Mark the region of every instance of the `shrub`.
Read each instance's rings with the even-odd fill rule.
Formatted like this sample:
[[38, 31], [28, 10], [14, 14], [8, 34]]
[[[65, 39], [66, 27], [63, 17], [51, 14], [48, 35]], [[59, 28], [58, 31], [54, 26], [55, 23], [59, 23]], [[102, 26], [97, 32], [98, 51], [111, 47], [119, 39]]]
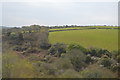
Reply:
[[101, 57], [102, 55], [106, 55], [110, 57], [112, 56], [110, 52], [108, 50], [95, 48], [91, 48], [87, 50], [89, 51], [86, 52], [86, 54], [90, 54], [92, 56]]
[[116, 63], [118, 64], [111, 65], [111, 67], [112, 71], [117, 73], [119, 78], [120, 76], [120, 63]]
[[94, 65], [91, 65], [87, 68], [81, 72], [82, 77], [85, 78], [113, 78], [117, 77], [116, 74], [115, 74], [108, 69], [104, 68], [102, 68], [98, 65], [96, 64], [92, 64]]
[[52, 45], [50, 49], [48, 50], [51, 55], [55, 55], [54, 54], [59, 57], [60, 57], [62, 53], [66, 53], [66, 45], [62, 43], [57, 43], [53, 45]]
[[57, 69], [62, 70], [70, 69], [74, 67], [73, 66], [68, 58], [64, 57], [66, 58], [60, 58], [55, 61], [53, 62], [55, 63], [53, 63], [55, 67], [56, 65]]
[[[55, 75], [56, 71], [57, 71], [56, 67], [51, 64], [47, 63], [42, 63], [39, 68], [39, 71], [43, 73], [45, 75]], [[45, 76], [44, 75], [44, 77], [45, 77]]]
[[77, 44], [71, 44], [68, 46], [68, 50], [77, 49], [78, 49], [85, 53], [86, 51], [87, 50], [83, 47]]
[[39, 53], [40, 51], [40, 49], [36, 47], [31, 47], [27, 49], [26, 52], [27, 53]]
[[86, 56], [79, 50], [72, 50], [68, 53], [69, 55], [69, 57], [71, 62], [73, 66], [76, 71], [80, 71], [81, 69], [85, 67], [85, 60]]
[[17, 46], [12, 49], [15, 51], [23, 51], [27, 50], [27, 48], [18, 46]]
[[113, 56], [112, 56], [119, 64], [120, 62], [120, 50], [116, 51], [112, 51]]
[[82, 77], [79, 73], [72, 69], [68, 69], [64, 71], [65, 72], [60, 75], [58, 75], [58, 78], [81, 78]]
[[40, 44], [40, 48], [45, 49], [49, 49], [51, 46], [52, 45], [44, 42]]
[[90, 55], [87, 55], [85, 60], [86, 61], [84, 62], [88, 64], [93, 62], [93, 60], [92, 60]]
[[39, 56], [32, 54], [31, 53], [28, 57], [29, 60], [33, 62], [38, 61], [42, 60], [41, 59]]
[[48, 50], [51, 55], [54, 55], [56, 52], [56, 50], [54, 46], [53, 46]]
[[24, 39], [23, 38], [23, 34], [18, 32], [19, 33], [13, 34], [12, 34], [9, 36], [10, 40], [10, 44], [19, 45], [21, 45], [22, 44]]
[[52, 56], [50, 55], [46, 55], [43, 59], [43, 61], [50, 63], [53, 62], [51, 60]]
[[120, 63], [120, 55], [118, 55], [117, 58], [118, 63]]
[[110, 67], [112, 63], [112, 61], [108, 56], [104, 55], [105, 56], [102, 56], [100, 60], [100, 64], [104, 66], [105, 67], [111, 68]]

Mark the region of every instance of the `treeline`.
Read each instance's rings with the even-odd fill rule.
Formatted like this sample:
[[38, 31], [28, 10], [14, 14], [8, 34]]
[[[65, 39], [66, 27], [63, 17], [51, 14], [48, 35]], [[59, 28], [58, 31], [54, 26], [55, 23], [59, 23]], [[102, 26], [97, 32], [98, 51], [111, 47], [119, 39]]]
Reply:
[[72, 25], [64, 25], [62, 26], [53, 26], [49, 27], [50, 29], [61, 28], [65, 28], [78, 27], [90, 27], [88, 26], [84, 26]]
[[[111, 51], [111, 52], [105, 49], [91, 48], [88, 49], [81, 46], [82, 45], [75, 44], [71, 44], [67, 45], [63, 43], [50, 44], [48, 38], [49, 35], [48, 28], [44, 27], [36, 26], [37, 25], [33, 25], [25, 28], [21, 28], [17, 29], [16, 28], [12, 28], [3, 33], [3, 60], [2, 64], [3, 72], [3, 78], [116, 78], [120, 77], [120, 52], [118, 51]], [[22, 33], [22, 31], [27, 31], [25, 30], [30, 31], [27, 33]], [[30, 32], [35, 29], [34, 28], [38, 31], [35, 32]], [[14, 34], [11, 32], [15, 32]]]
[[[50, 26], [50, 27], [48, 27], [46, 26], [47, 28], [50, 28], [50, 29], [57, 29], [57, 28], [75, 28], [75, 27], [88, 27], [89, 28], [91, 27], [91, 28], [97, 28], [97, 26], [99, 26], [100, 28], [97, 29], [102, 29], [103, 28], [103, 29], [108, 29], [109, 28], [109, 29], [112, 29], [111, 27], [118, 27], [118, 26], [107, 26], [107, 25], [80, 26], [80, 25], [63, 25], [63, 26]], [[117, 28], [115, 28], [116, 30]], [[110, 27], [110, 28], [109, 27]], [[118, 28], [119, 29], [119, 28]]]

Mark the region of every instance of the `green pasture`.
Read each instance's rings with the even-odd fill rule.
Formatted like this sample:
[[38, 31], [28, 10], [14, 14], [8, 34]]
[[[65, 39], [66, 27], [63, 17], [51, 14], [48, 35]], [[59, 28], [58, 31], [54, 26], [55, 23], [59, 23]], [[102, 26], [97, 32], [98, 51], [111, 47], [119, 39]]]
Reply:
[[66, 31], [50, 32], [49, 35], [49, 39], [50, 43], [55, 44], [53, 43], [61, 42], [67, 44], [76, 43], [81, 45], [87, 48], [92, 47], [107, 49], [111, 51], [113, 50], [117, 50], [118, 48], [118, 30], [116, 29], [89, 29], [85, 30], [74, 30]]
[[57, 28], [49, 29], [49, 31], [58, 30], [62, 30], [75, 29], [81, 29], [94, 28], [108, 28], [117, 29], [119, 27], [107, 26], [89, 26], [87, 27], [75, 27], [63, 28]]

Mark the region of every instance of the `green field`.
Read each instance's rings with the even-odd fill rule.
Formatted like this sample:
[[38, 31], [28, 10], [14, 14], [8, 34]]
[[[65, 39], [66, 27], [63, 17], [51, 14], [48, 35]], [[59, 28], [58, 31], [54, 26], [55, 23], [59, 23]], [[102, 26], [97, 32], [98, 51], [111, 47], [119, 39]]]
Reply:
[[91, 47], [102, 48], [107, 49], [111, 51], [113, 50], [117, 50], [118, 48], [118, 30], [108, 29], [89, 29], [87, 30], [74, 30], [66, 31], [50, 32], [49, 35], [49, 39], [50, 43], [55, 44], [53, 43], [61, 42], [67, 44], [76, 43], [81, 45], [87, 48]]
[[63, 28], [57, 28], [49, 29], [49, 31], [58, 30], [64, 30], [77, 29], [81, 29], [94, 28], [108, 28], [117, 29], [119, 27], [107, 26], [89, 26], [87, 27], [75, 27]]

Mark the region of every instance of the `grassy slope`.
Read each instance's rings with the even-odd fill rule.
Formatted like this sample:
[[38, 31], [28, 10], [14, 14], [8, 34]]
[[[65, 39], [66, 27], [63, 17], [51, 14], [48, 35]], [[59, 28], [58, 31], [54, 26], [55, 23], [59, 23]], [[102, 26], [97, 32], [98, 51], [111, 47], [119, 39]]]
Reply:
[[95, 30], [78, 30], [66, 31], [54, 32], [50, 32], [49, 39], [51, 43], [62, 42], [68, 44], [72, 43], [76, 43], [80, 44], [85, 47], [92, 47], [103, 48], [107, 49], [111, 51], [112, 50], [117, 50], [118, 46], [117, 47], [118, 43], [118, 30], [113, 30], [99, 29], [99, 30], [97, 29]]

